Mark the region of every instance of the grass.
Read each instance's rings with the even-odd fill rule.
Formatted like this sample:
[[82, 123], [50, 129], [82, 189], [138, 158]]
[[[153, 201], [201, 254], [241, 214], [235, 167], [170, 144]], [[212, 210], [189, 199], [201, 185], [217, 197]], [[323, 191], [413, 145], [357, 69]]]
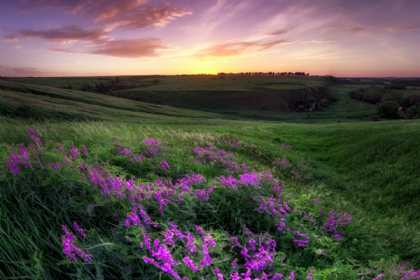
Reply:
[[316, 106], [318, 110], [325, 107], [335, 99], [328, 92], [327, 86], [331, 83], [328, 79], [320, 77], [222, 77], [211, 75], [196, 76], [150, 76], [114, 77], [62, 78], [30, 78], [12, 79], [8, 81], [36, 85], [51, 86], [56, 88], [99, 92], [105, 94], [155, 104], [224, 114], [226, 118], [243, 118], [276, 119], [280, 118], [287, 119], [289, 114], [299, 110], [305, 110], [309, 111], [309, 107]]
[[165, 106], [150, 104], [87, 92], [61, 89], [43, 86], [6, 81], [0, 81], [0, 112], [4, 115], [21, 117], [46, 119], [50, 118], [84, 120], [117, 120], [136, 121], [148, 119], [153, 119], [157, 120], [166, 118], [176, 120], [178, 119], [172, 117], [183, 118], [217, 118], [216, 114], [207, 113]]
[[[186, 203], [169, 207], [162, 218], [151, 200], [144, 203], [146, 208], [163, 227], [169, 220], [175, 221], [185, 230], [192, 230], [194, 224], [202, 224], [216, 239], [218, 245], [213, 256], [223, 272], [230, 269], [226, 260], [232, 257], [227, 245], [229, 236], [234, 234], [246, 239], [242, 226], [246, 225], [257, 233], [270, 233], [280, 245], [276, 258], [275, 270], [287, 273], [293, 270], [302, 278], [312, 269], [316, 279], [371, 279], [382, 271], [386, 273], [386, 279], [399, 279], [400, 263], [405, 262], [414, 267], [420, 267], [419, 208], [420, 177], [416, 173], [419, 168], [420, 121], [389, 121], [375, 122], [363, 121], [375, 114], [374, 107], [348, 98], [352, 87], [338, 85], [334, 92], [339, 100], [324, 111], [301, 115], [289, 114], [286, 122], [271, 122], [260, 120], [231, 120], [219, 115], [161, 106], [89, 93], [10, 82], [1, 82], [0, 101], [4, 108], [18, 104], [29, 104], [43, 114], [41, 119], [9, 115], [0, 118], [0, 160], [4, 161], [13, 147], [20, 143], [30, 144], [26, 131], [27, 127], [36, 127], [46, 142], [43, 154], [44, 161], [59, 161], [63, 154], [54, 148], [59, 143], [64, 143], [65, 147], [87, 145], [91, 153], [85, 161], [89, 164], [104, 166], [110, 173], [147, 182], [161, 176], [175, 179], [191, 172], [202, 173], [212, 185], [218, 186], [217, 177], [226, 173], [222, 167], [194, 162], [191, 150], [194, 146], [212, 143], [229, 151], [228, 139], [237, 139], [242, 143], [239, 149], [232, 149], [238, 162], [245, 162], [255, 170], [269, 169], [284, 182], [286, 198], [297, 211], [288, 218], [290, 224], [310, 235], [312, 242], [308, 248], [299, 251], [293, 247], [289, 236], [278, 236], [273, 229], [272, 219], [254, 214], [256, 196], [267, 195], [265, 187], [258, 191], [245, 189], [235, 193], [218, 188], [207, 204], [191, 199]], [[38, 169], [15, 178], [1, 168], [0, 176], [0, 279], [52, 279], [61, 278], [84, 279], [131, 279], [138, 278], [167, 279], [158, 270], [144, 264], [141, 259], [145, 252], [138, 248], [139, 233], [136, 229], [126, 230], [119, 224], [131, 207], [125, 201], [104, 199], [80, 174], [77, 160], [60, 171]], [[75, 219], [88, 229], [89, 238], [81, 243], [96, 258], [93, 264], [69, 263], [61, 252], [61, 224], [70, 225]], [[345, 231], [345, 241], [338, 242], [327, 236], [319, 225], [313, 226], [301, 219], [305, 212], [314, 215], [317, 220], [320, 207], [353, 213], [353, 222]], [[154, 136], [163, 142], [163, 154], [142, 165], [133, 164], [129, 159], [114, 154], [116, 142], [141, 152], [143, 139]], [[173, 168], [167, 175], [158, 168], [161, 159], [167, 159]], [[288, 168], [277, 168], [272, 161], [286, 158], [292, 163]], [[50, 117], [46, 112], [67, 113], [65, 118]], [[214, 276], [207, 270], [203, 275], [209, 279]], [[198, 276], [182, 270], [190, 279]], [[319, 198], [322, 204], [314, 205], [312, 201]], [[190, 113], [197, 117], [186, 118]], [[178, 250], [174, 255], [180, 257]]]

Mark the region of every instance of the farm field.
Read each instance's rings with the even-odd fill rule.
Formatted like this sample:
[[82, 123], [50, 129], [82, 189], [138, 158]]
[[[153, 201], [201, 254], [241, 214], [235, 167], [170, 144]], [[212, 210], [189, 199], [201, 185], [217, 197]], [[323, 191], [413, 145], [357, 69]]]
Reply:
[[[379, 116], [377, 105], [352, 98], [351, 92], [367, 86], [365, 81], [335, 81], [322, 77], [286, 78], [269, 81], [265, 78], [218, 79], [214, 77], [159, 77], [118, 78], [130, 88], [108, 92], [85, 91], [85, 85], [98, 83], [97, 78], [28, 78], [0, 80], [0, 160], [4, 163], [0, 170], [0, 279], [376, 279], [414, 279], [420, 274], [419, 201], [420, 186], [419, 167], [420, 122], [415, 119], [390, 120]], [[244, 96], [256, 88], [287, 105], [268, 109], [259, 107], [244, 108], [228, 102], [223, 109], [206, 107], [196, 103], [197, 97], [182, 99], [179, 94], [206, 95], [225, 104], [226, 91]], [[298, 109], [289, 103], [294, 94], [307, 93], [319, 87], [327, 90], [330, 101], [312, 110]], [[303, 100], [303, 108], [308, 104], [318, 104], [320, 95]], [[149, 91], [157, 100], [136, 98]], [[162, 80], [157, 85], [141, 86], [150, 79]], [[170, 94], [178, 97], [164, 103]], [[375, 80], [368, 85], [387, 82]], [[101, 78], [110, 82], [117, 78]]]

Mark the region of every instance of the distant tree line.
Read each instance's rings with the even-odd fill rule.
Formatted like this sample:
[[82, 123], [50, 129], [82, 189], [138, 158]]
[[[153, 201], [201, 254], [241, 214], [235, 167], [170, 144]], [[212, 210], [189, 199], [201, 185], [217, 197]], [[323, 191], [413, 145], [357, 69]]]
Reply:
[[292, 77], [296, 76], [297, 77], [301, 77], [310, 76], [310, 74], [305, 72], [249, 72], [229, 73], [221, 72], [216, 75], [223, 77], [226, 76], [232, 76], [247, 77], [251, 76], [264, 77]]

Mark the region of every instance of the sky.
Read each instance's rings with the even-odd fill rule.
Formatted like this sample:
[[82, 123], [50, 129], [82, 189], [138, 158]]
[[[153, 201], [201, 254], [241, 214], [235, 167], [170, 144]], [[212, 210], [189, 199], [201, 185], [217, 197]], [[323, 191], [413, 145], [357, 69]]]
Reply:
[[420, 76], [420, 0], [99, 0], [0, 0], [0, 76], [74, 76], [109, 75], [189, 74], [231, 72], [305, 71], [313, 74], [355, 77], [360, 76]]

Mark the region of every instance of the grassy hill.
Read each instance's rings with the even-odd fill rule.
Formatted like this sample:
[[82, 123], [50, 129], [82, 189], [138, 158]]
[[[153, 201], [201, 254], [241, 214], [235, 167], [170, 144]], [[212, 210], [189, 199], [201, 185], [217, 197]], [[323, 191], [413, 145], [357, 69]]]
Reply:
[[150, 103], [218, 113], [229, 114], [233, 117], [262, 118], [278, 119], [280, 113], [286, 114], [296, 112], [310, 112], [323, 110], [335, 100], [328, 90], [330, 82], [327, 78], [319, 77], [246, 77], [203, 75], [187, 76], [148, 76], [81, 78], [31, 78], [11, 79], [15, 81], [52, 86], [67, 89], [74, 89], [88, 91]]
[[151, 104], [119, 98], [112, 97], [84, 91], [70, 90], [5, 80], [0, 80], [0, 114], [12, 117], [16, 117], [46, 119], [51, 118], [59, 119], [82, 120], [117, 120], [140, 121], [151, 118], [153, 119], [169, 117], [208, 118], [214, 118], [218, 115], [201, 112]]
[[[37, 84], [34, 79], [0, 81], [0, 161], [7, 163], [12, 153], [19, 151], [20, 142], [29, 149], [30, 165], [21, 164], [21, 173], [14, 176], [6, 164], [0, 171], [0, 279], [55, 279], [60, 278], [83, 279], [171, 279], [163, 271], [144, 262], [143, 256], [153, 257], [147, 249], [139, 247], [145, 230], [154, 239], [159, 239], [172, 222], [193, 235], [200, 252], [189, 255], [195, 263], [200, 263], [203, 237], [194, 230], [194, 225], [200, 225], [215, 239], [216, 247], [209, 247], [213, 265], [194, 273], [182, 263], [187, 247], [181, 240], [173, 246], [167, 245], [177, 262], [176, 271], [190, 279], [215, 279], [214, 269], [219, 268], [226, 278], [234, 270], [231, 263], [236, 257], [240, 273], [254, 257], [251, 249], [250, 257], [244, 257], [230, 241], [235, 235], [241, 244], [254, 240], [267, 250], [268, 258], [262, 269], [268, 274], [281, 273], [288, 277], [294, 271], [299, 279], [306, 279], [310, 273], [316, 279], [371, 279], [383, 272], [385, 279], [399, 279], [420, 265], [419, 213], [420, 205], [417, 198], [420, 191], [419, 161], [420, 121], [365, 121], [376, 115], [376, 107], [350, 98], [349, 93], [361, 84], [336, 84], [329, 87], [338, 101], [319, 112], [303, 113], [280, 113], [277, 117], [288, 122], [267, 121], [249, 118], [232, 120], [231, 116], [150, 104], [106, 95]], [[106, 171], [107, 181], [117, 183], [132, 179], [137, 188], [151, 183], [156, 189], [146, 189], [154, 195], [134, 203], [140, 204], [158, 226], [127, 226], [127, 215], [133, 212], [133, 199], [125, 199], [125, 193], [135, 195], [128, 189], [109, 194], [87, 176], [86, 168], [100, 167]], [[263, 198], [277, 197], [276, 182], [261, 176], [257, 187], [240, 185], [236, 188], [224, 187], [220, 175], [253, 183], [254, 174], [268, 170], [283, 184], [282, 203], [287, 201], [291, 209], [285, 220], [287, 227], [283, 233], [278, 231], [278, 216], [256, 211]], [[76, 245], [93, 256], [92, 262], [70, 261], [63, 252], [62, 224], [70, 228], [74, 220], [87, 229], [87, 238], [77, 237]], [[191, 173], [201, 174], [206, 180], [174, 192], [163, 187], [191, 180]], [[350, 225], [332, 227], [330, 213], [351, 212], [352, 221]], [[29, 127], [35, 128], [42, 138], [40, 145], [27, 135]], [[266, 240], [274, 240], [277, 246], [274, 252], [262, 245]], [[344, 235], [336, 240], [332, 228]], [[162, 168], [162, 161], [167, 161], [169, 169]], [[51, 83], [58, 79], [35, 80]], [[82, 155], [83, 144], [89, 153]], [[150, 141], [150, 137], [159, 140], [160, 144]], [[204, 157], [199, 157], [200, 153], [209, 153]], [[253, 271], [254, 277], [261, 272]]]

